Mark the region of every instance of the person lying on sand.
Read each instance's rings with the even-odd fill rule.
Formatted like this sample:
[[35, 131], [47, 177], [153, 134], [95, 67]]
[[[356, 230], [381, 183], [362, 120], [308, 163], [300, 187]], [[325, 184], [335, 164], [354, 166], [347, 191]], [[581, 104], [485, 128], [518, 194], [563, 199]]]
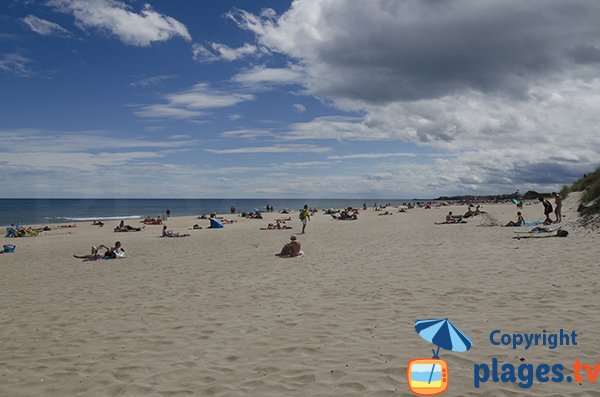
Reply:
[[267, 228], [260, 228], [260, 230], [281, 230], [283, 229], [288, 230], [293, 228], [284, 224], [286, 223], [284, 222], [280, 222], [278, 219], [275, 224], [269, 223]]
[[176, 233], [171, 230], [167, 230], [167, 226], [165, 225], [162, 230], [162, 237], [186, 237], [191, 235], [189, 234], [182, 234]]
[[381, 216], [382, 215], [393, 215], [392, 213], [386, 210], [384, 213], [377, 214]]
[[135, 228], [129, 225], [125, 225], [124, 220], [121, 220], [120, 224], [116, 227], [114, 228], [114, 232], [124, 232], [137, 231], [141, 231], [141, 228]]
[[94, 220], [92, 223], [92, 225], [103, 227], [104, 225], [104, 223], [98, 220]]
[[524, 219], [522, 216], [521, 211], [517, 212], [517, 221], [515, 222], [511, 221], [506, 224], [505, 226], [508, 227], [518, 227], [524, 225]]
[[60, 228], [75, 228], [78, 226], [75, 224], [69, 224], [67, 225], [58, 225], [55, 227]]
[[285, 244], [280, 253], [275, 255], [282, 257], [295, 257], [299, 256], [301, 251], [300, 250], [301, 246], [299, 241], [298, 243], [296, 236], [292, 235], [290, 238], [290, 243]]
[[446, 218], [445, 222], [442, 222], [434, 223], [439, 225], [442, 224], [448, 224], [463, 223], [467, 223], [466, 221], [462, 220], [462, 216], [453, 216], [453, 214], [451, 210], [446, 217]]
[[162, 219], [158, 218], [160, 217], [155, 218], [147, 217], [142, 221], [139, 222], [142, 223], [150, 225], [158, 225], [162, 224]]
[[[108, 247], [104, 245], [99, 245], [97, 249], [94, 245], [91, 248], [91, 254], [87, 255], [80, 256], [75, 254], [72, 256], [79, 259], [83, 259], [88, 261], [92, 261], [100, 259], [110, 259], [125, 258], [125, 251], [118, 240], [113, 247]], [[100, 249], [104, 249], [104, 252], [100, 252]]]
[[466, 218], [467, 218], [471, 217], [475, 215], [475, 211], [472, 210], [472, 206], [469, 206], [467, 212], [461, 217]]

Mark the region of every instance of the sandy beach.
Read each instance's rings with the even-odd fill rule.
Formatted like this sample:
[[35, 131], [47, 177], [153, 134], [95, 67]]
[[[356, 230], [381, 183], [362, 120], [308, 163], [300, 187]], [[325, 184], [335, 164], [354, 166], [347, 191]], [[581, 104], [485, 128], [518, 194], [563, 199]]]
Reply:
[[[571, 363], [577, 359], [595, 364], [600, 343], [597, 264], [600, 256], [600, 236], [574, 227], [576, 199], [569, 197], [563, 210], [567, 238], [513, 239], [515, 228], [479, 227], [480, 217], [469, 219], [467, 224], [439, 225], [449, 210], [464, 214], [466, 206], [418, 209], [383, 217], [371, 209], [360, 212], [358, 221], [337, 221], [319, 211], [310, 221], [305, 235], [297, 235], [306, 256], [287, 260], [274, 256], [301, 226], [296, 214], [291, 214], [293, 230], [258, 231], [281, 214], [266, 214], [263, 221], [225, 215], [238, 221], [215, 231], [206, 228], [210, 222], [192, 217], [171, 217], [166, 224], [176, 232], [192, 234], [186, 238], [159, 238], [161, 226], [147, 226], [139, 233], [113, 233], [114, 221], [101, 228], [80, 222], [77, 228], [52, 230], [35, 238], [1, 239], [2, 244], [16, 243], [16, 253], [0, 255], [0, 396], [409, 396], [405, 369], [410, 359], [431, 356], [431, 346], [414, 331], [414, 320], [428, 318], [448, 318], [471, 338], [474, 347], [466, 353], [439, 352], [450, 368], [449, 396], [485, 395], [490, 396], [599, 396], [600, 390], [595, 383], [537, 383], [530, 389], [521, 389], [516, 383], [486, 382], [478, 389], [473, 387], [474, 365], [497, 359], [503, 363]], [[554, 331], [561, 329], [578, 331], [578, 346], [550, 348], [539, 346], [526, 350], [490, 345], [489, 333], [496, 328], [508, 333]], [[83, 262], [71, 254], [87, 254], [91, 245], [111, 244], [120, 239], [127, 253], [126, 259]], [[517, 218], [514, 204], [485, 205], [481, 208], [504, 223]], [[522, 210], [526, 220], [543, 219], [541, 205], [526, 205]], [[196, 222], [204, 230], [188, 230]]]

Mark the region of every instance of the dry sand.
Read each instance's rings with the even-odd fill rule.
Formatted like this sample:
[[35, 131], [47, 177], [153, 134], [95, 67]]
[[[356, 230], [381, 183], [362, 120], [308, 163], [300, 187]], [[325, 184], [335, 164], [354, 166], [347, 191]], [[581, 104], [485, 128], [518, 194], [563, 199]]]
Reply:
[[[316, 214], [299, 240], [307, 256], [294, 259], [281, 259], [273, 256], [302, 225], [294, 214], [291, 231], [258, 231], [278, 214], [268, 214], [265, 220], [241, 220], [220, 230], [187, 230], [196, 222], [206, 227], [209, 223], [189, 217], [171, 218], [166, 224], [176, 231], [190, 233], [191, 238], [159, 239], [160, 226], [147, 226], [139, 233], [113, 233], [114, 221], [101, 228], [81, 223], [77, 229], [52, 230], [36, 238], [14, 239], [16, 253], [0, 255], [0, 396], [409, 396], [405, 372], [409, 359], [431, 356], [432, 346], [418, 336], [414, 329], [415, 319], [447, 317], [473, 339], [473, 348], [466, 353], [440, 352], [451, 368], [448, 396], [519, 396], [524, 395], [587, 396], [600, 395], [600, 385], [589, 383], [537, 383], [528, 391], [510, 383], [485, 383], [480, 390], [473, 387], [473, 365], [497, 357], [501, 363], [571, 363], [576, 359], [600, 363], [599, 236], [568, 227], [575, 220], [574, 199], [568, 199], [565, 208], [568, 238], [513, 240], [514, 228], [478, 227], [479, 217], [463, 225], [433, 225], [451, 211], [462, 214], [466, 207], [448, 207], [382, 216], [371, 210], [361, 212], [359, 221], [334, 221], [328, 215]], [[578, 331], [578, 346], [553, 349], [538, 346], [526, 351], [492, 346], [487, 339], [493, 328], [511, 333], [561, 329]], [[72, 258], [73, 253], [86, 254], [92, 244], [110, 244], [120, 239], [128, 254], [127, 259], [87, 262]], [[516, 207], [508, 205], [490, 205], [482, 207], [504, 223], [515, 218]], [[524, 207], [525, 219], [541, 219], [541, 205]]]

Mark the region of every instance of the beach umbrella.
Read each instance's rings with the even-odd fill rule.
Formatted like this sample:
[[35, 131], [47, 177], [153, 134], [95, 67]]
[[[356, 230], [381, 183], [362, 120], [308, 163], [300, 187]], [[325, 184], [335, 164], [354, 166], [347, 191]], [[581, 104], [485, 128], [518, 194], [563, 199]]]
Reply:
[[[433, 319], [417, 320], [415, 323], [415, 329], [420, 336], [427, 341], [437, 346], [437, 351], [432, 349], [434, 359], [439, 358], [439, 352], [440, 348], [456, 352], [465, 352], [471, 348], [472, 342], [465, 334], [456, 327], [446, 318], [444, 319]], [[430, 384], [435, 366], [434, 364], [429, 379]]]

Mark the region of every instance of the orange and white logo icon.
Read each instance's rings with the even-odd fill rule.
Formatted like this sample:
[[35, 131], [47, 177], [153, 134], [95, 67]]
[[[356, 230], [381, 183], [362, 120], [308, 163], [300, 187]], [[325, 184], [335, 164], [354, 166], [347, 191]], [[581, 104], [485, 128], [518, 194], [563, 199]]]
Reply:
[[429, 396], [441, 394], [447, 390], [449, 378], [448, 375], [448, 366], [446, 361], [439, 359], [430, 359], [420, 358], [409, 361], [407, 368], [407, 377], [409, 388], [414, 394], [422, 396]]

